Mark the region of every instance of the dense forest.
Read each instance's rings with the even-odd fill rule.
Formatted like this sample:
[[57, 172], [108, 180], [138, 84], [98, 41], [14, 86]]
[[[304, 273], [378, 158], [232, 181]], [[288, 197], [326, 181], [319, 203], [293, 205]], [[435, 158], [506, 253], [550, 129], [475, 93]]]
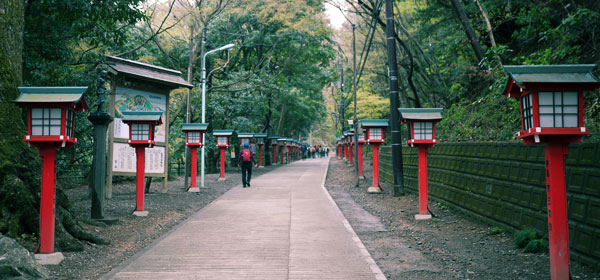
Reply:
[[[201, 117], [200, 63], [203, 52], [231, 43], [236, 45], [231, 51], [216, 52], [207, 57], [207, 121], [213, 129], [232, 129], [245, 132], [262, 132], [312, 140], [314, 144], [329, 143], [340, 133], [339, 118], [353, 115], [353, 57], [352, 24], [356, 27], [357, 118], [389, 118], [389, 97], [383, 0], [265, 0], [261, 1], [239, 0], [117, 0], [95, 1], [74, 0], [0, 1], [0, 60], [0, 199], [0, 232], [13, 237], [34, 238], [38, 231], [40, 163], [36, 149], [28, 147], [22, 140], [25, 133], [25, 119], [22, 111], [11, 102], [18, 96], [17, 86], [90, 86], [85, 95], [88, 104], [96, 103], [95, 82], [99, 71], [107, 68], [103, 63], [105, 55], [119, 56], [181, 71], [183, 77], [195, 86], [192, 90], [174, 90], [170, 97], [170, 157], [172, 162], [184, 159], [184, 146], [180, 124], [186, 121], [186, 99], [190, 95], [190, 122], [199, 122]], [[600, 40], [600, 1], [592, 0], [396, 0], [394, 6], [401, 107], [443, 107], [444, 119], [439, 126], [438, 138], [444, 141], [474, 141], [513, 140], [518, 127], [518, 104], [500, 94], [506, 80], [502, 65], [523, 64], [563, 64], [598, 63]], [[87, 176], [91, 165], [92, 143], [92, 127], [84, 114], [78, 114], [76, 134], [78, 142], [74, 149], [60, 151], [58, 163], [61, 169], [81, 169], [80, 176]], [[80, 230], [78, 225], [80, 218], [69, 215], [69, 202], [60, 193], [69, 183], [59, 181], [57, 244], [61, 251], [80, 249], [77, 239], [106, 242]], [[585, 123], [592, 133], [586, 140], [597, 138], [600, 120], [599, 92], [585, 94]], [[341, 10], [347, 19], [340, 29], [330, 27], [325, 11], [328, 5]], [[216, 157], [212, 138], [208, 137], [208, 157]]]

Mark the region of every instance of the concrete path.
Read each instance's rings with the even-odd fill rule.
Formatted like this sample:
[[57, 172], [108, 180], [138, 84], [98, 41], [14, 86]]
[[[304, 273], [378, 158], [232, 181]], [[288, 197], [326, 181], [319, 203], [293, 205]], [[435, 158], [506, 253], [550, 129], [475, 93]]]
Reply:
[[106, 275], [105, 279], [312, 279], [386, 279], [325, 189], [324, 184], [329, 159], [317, 159], [296, 162], [277, 169], [252, 180], [250, 188], [235, 187], [220, 198], [197, 213], [152, 245], [136, 255], [132, 259]]

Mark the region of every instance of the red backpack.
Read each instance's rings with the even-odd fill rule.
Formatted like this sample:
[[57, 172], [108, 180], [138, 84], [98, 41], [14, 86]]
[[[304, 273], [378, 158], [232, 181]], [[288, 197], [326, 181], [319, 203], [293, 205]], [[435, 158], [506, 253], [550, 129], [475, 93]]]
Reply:
[[251, 161], [251, 151], [248, 149], [243, 149], [242, 152], [242, 160], [243, 162], [247, 162]]

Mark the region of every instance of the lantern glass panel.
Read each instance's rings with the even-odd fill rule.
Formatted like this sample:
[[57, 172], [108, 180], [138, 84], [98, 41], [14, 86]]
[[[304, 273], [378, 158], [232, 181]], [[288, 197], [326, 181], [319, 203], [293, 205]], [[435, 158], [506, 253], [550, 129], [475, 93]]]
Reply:
[[369, 140], [382, 140], [382, 128], [370, 128], [369, 131]]
[[198, 131], [189, 131], [187, 134], [188, 139], [188, 143], [201, 143], [201, 133]]
[[135, 124], [131, 124], [131, 134], [132, 132], [131, 139], [133, 141], [144, 141], [149, 140], [150, 124], [141, 124], [133, 123]]
[[256, 137], [256, 142], [258, 143], [262, 143], [260, 144], [264, 143], [264, 139], [261, 137], [257, 138]]
[[61, 113], [61, 108], [31, 108], [31, 128], [32, 130], [31, 134], [35, 136], [59, 136], [61, 131], [61, 120], [62, 122]]
[[578, 92], [539, 92], [538, 96], [539, 100], [540, 123], [540, 127], [559, 128], [578, 127]]
[[71, 137], [73, 137], [74, 133], [73, 134], [74, 128], [74, 112], [71, 110], [66, 109], [66, 136]]
[[365, 140], [364, 137], [365, 139], [364, 134], [360, 134], [362, 135], [358, 135], [358, 140], [360, 141], [364, 141]]
[[[533, 127], [533, 115], [532, 98], [532, 94], [527, 94], [526, 96], [522, 97], [521, 102], [522, 117], [523, 123], [523, 129], [524, 131], [529, 129]], [[540, 108], [541, 110], [541, 105]]]
[[218, 136], [217, 139], [217, 145], [227, 145], [227, 137], [225, 136]]
[[242, 138], [241, 141], [242, 145], [247, 144], [249, 145], [250, 143], [250, 139], [248, 138]]
[[413, 132], [413, 136], [415, 140], [432, 140], [433, 138], [433, 123], [431, 122], [414, 122], [413, 125], [414, 127]]

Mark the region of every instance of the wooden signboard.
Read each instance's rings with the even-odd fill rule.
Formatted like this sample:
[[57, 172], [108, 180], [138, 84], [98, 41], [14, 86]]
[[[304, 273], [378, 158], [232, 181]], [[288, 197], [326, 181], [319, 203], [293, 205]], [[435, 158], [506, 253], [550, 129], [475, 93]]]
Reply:
[[111, 84], [109, 112], [114, 118], [113, 124], [109, 127], [108, 138], [109, 142], [108, 149], [106, 197], [112, 198], [112, 179], [113, 175], [130, 176], [136, 176], [136, 165], [135, 150], [128, 145], [129, 128], [122, 120], [122, 111], [163, 111], [163, 124], [156, 127], [155, 136], [156, 146], [152, 149], [146, 149], [145, 164], [146, 176], [153, 177], [158, 177], [162, 179], [162, 193], [167, 191], [169, 136], [169, 115], [168, 108], [170, 91], [180, 87], [190, 88], [193, 86], [181, 78], [181, 72], [152, 65], [111, 56], [107, 56], [106, 64], [108, 65], [111, 76]]

